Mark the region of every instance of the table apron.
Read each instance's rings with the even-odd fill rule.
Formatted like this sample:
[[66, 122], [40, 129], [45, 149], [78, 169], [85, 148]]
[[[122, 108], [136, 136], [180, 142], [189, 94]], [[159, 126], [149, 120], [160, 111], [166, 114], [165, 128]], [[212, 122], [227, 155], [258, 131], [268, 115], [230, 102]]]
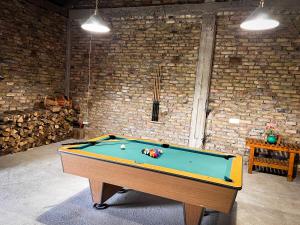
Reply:
[[153, 171], [146, 170], [132, 167], [99, 160], [89, 158], [65, 153], [60, 152], [64, 172], [99, 181], [136, 190], [190, 204], [212, 209], [226, 213], [230, 212], [234, 203], [238, 190], [231, 188], [203, 182], [170, 175]]

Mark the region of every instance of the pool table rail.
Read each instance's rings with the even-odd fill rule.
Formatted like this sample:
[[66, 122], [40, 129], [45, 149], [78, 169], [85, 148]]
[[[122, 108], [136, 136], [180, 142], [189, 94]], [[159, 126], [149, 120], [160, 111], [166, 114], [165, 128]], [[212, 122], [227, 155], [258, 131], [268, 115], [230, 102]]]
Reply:
[[[81, 146], [79, 145], [74, 145], [70, 146], [66, 145], [60, 148], [59, 151], [66, 153], [101, 160], [130, 166], [137, 167], [143, 169], [169, 174], [175, 176], [189, 178], [189, 179], [202, 181], [204, 182], [217, 184], [221, 186], [225, 186], [230, 187], [234, 189], [241, 189], [242, 185], [242, 157], [237, 155], [232, 160], [231, 168], [230, 172], [230, 176], [228, 180], [208, 176], [180, 170], [144, 163], [140, 163], [135, 161], [101, 154], [97, 153], [88, 152], [83, 150], [78, 149], [74, 150], [72, 148]], [[221, 155], [219, 156], [229, 155], [219, 152], [215, 151], [203, 150], [199, 151], [199, 149], [195, 148], [190, 148], [195, 151], [200, 152], [212, 153], [215, 155]], [[149, 142], [151, 142], [150, 140], [134, 138], [124, 136], [120, 136], [112, 135], [118, 138], [126, 138], [128, 141], [133, 140], [139, 140]], [[109, 138], [110, 135], [104, 135], [97, 138], [91, 139], [88, 141], [97, 141]], [[185, 148], [185, 146], [175, 145], [170, 145], [170, 147]], [[152, 141], [153, 143], [161, 145], [163, 143]]]

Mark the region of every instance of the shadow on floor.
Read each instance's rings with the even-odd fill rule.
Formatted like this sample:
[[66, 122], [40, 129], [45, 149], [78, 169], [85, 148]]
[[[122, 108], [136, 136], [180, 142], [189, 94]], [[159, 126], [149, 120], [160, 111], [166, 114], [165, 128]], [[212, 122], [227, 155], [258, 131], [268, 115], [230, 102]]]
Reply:
[[[131, 190], [123, 194], [116, 194], [106, 202], [112, 206], [104, 210], [95, 210], [92, 206], [92, 202], [89, 187], [73, 197], [53, 207], [37, 218], [37, 221], [46, 225], [111, 225], [182, 225], [184, 224], [182, 204], [178, 202], [144, 193]], [[231, 214], [227, 215], [213, 211], [209, 216], [205, 216], [201, 224], [206, 225], [212, 224], [235, 225], [236, 215], [236, 204]]]

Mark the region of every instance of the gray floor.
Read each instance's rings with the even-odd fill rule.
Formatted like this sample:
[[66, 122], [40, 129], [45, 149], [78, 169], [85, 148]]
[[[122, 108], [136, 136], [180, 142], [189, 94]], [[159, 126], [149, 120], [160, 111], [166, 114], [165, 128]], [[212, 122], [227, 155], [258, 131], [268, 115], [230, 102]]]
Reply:
[[[117, 194], [108, 201], [114, 206], [102, 211], [97, 211], [92, 208], [88, 184], [86, 179], [62, 173], [59, 156], [56, 151], [59, 144], [52, 144], [12, 155], [8, 155], [0, 158], [0, 225], [97, 225], [183, 225], [182, 207], [180, 203], [139, 192], [131, 191], [125, 194]], [[233, 211], [228, 215], [214, 212], [204, 218], [202, 224], [237, 225], [295, 225], [300, 224], [300, 173], [294, 182], [287, 182], [285, 177], [278, 176], [261, 173], [255, 173], [249, 176], [244, 169], [244, 183], [243, 190], [239, 192]]]

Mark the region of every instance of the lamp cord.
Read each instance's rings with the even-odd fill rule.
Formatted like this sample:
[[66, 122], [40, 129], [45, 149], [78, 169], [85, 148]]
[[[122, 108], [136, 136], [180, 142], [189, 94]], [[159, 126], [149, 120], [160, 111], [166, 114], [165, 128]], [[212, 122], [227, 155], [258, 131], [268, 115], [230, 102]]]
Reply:
[[98, 11], [98, 8], [99, 0], [96, 0], [95, 14], [96, 15]]
[[91, 78], [91, 61], [92, 45], [92, 40], [93, 36], [91, 33], [89, 44], [89, 51], [88, 68], [88, 79], [87, 96], [87, 112], [86, 110], [87, 121], [89, 121], [89, 101], [91, 93], [90, 94]]
[[[264, 6], [264, 0], [260, 0], [260, 7], [263, 8]], [[99, 0], [97, 0], [97, 1], [98, 1]]]
[[92, 45], [92, 36], [93, 38], [92, 33], [90, 37], [89, 48], [89, 63], [88, 67], [89, 65], [88, 80], [88, 92], [89, 90], [90, 84], [91, 84], [90, 80], [91, 74], [91, 59]]

